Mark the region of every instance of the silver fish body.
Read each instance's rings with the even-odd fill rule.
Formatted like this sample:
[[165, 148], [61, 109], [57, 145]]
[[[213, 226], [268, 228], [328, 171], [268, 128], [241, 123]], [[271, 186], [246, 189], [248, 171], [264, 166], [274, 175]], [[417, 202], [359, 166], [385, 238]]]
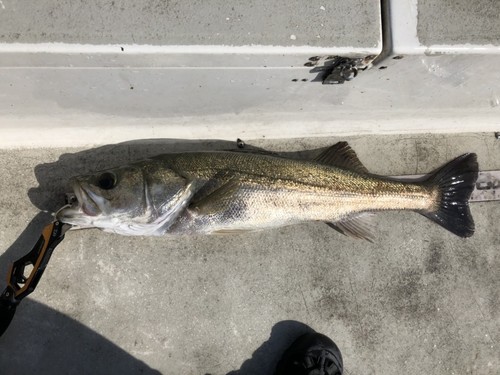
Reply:
[[295, 224], [308, 221], [325, 221], [343, 233], [371, 240], [370, 226], [366, 221], [367, 213], [388, 210], [413, 210], [423, 214], [460, 236], [470, 236], [474, 229], [467, 203], [477, 175], [477, 162], [474, 154], [463, 155], [421, 181], [400, 181], [369, 174], [345, 141], [333, 146], [311, 161], [289, 159], [267, 154], [239, 152], [202, 152], [167, 154], [90, 176], [77, 177], [72, 182], [78, 202], [72, 207], [63, 210], [57, 215], [61, 221], [81, 227], [96, 227], [109, 231], [127, 235], [139, 235], [236, 233]]

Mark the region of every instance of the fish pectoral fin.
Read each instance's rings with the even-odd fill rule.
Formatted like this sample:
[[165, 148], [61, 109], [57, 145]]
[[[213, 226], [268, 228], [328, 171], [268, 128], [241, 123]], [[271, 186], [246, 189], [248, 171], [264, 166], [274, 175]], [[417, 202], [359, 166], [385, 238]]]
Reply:
[[241, 188], [241, 181], [237, 179], [230, 179], [225, 183], [209, 194], [202, 198], [197, 201], [191, 203], [189, 208], [201, 214], [211, 214], [219, 212], [225, 210], [229, 205], [232, 201], [235, 193]]
[[324, 151], [313, 160], [321, 164], [334, 166], [353, 171], [365, 174], [369, 173], [367, 169], [361, 162], [353, 149], [349, 146], [347, 142], [339, 142]]
[[375, 214], [371, 213], [361, 213], [344, 219], [333, 223], [331, 222], [326, 222], [327, 225], [341, 233], [347, 236], [355, 238], [364, 239], [372, 243], [374, 242], [374, 230], [375, 226], [372, 220]]

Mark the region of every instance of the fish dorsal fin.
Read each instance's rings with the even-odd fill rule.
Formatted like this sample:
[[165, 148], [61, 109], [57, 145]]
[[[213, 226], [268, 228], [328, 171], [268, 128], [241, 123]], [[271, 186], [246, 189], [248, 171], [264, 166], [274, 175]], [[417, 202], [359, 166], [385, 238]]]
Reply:
[[225, 210], [228, 206], [233, 200], [234, 194], [241, 188], [241, 184], [240, 180], [234, 178], [229, 180], [225, 183], [209, 194], [195, 202], [190, 205], [190, 209], [193, 209], [202, 214], [206, 214], [207, 215], [216, 213]]
[[257, 148], [250, 148], [248, 149], [235, 149], [227, 150], [227, 152], [230, 152], [244, 154], [254, 154], [271, 156], [278, 157], [284, 157], [279, 154], [275, 152]]
[[313, 160], [319, 163], [337, 167], [353, 171], [360, 173], [369, 173], [365, 166], [361, 162], [358, 158], [354, 150], [349, 146], [347, 142], [339, 142], [324, 151]]
[[327, 222], [326, 224], [336, 230], [345, 235], [355, 238], [364, 239], [368, 241], [373, 243], [374, 239], [374, 225], [372, 220], [375, 214], [370, 212], [358, 214], [346, 218], [340, 221], [334, 222]]
[[223, 236], [228, 235], [235, 235], [247, 233], [252, 231], [254, 230], [248, 229], [242, 229], [234, 228], [236, 229], [231, 229], [227, 228], [229, 229], [220, 229], [213, 232], [212, 233], [214, 234]]

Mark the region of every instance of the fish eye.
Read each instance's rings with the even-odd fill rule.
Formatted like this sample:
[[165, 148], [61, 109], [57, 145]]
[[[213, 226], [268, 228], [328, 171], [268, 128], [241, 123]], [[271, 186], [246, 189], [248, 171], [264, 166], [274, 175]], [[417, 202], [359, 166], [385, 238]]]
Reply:
[[101, 174], [98, 179], [97, 182], [98, 187], [104, 190], [108, 190], [113, 189], [116, 185], [116, 176], [112, 173], [108, 172], [104, 172], [106, 173]]

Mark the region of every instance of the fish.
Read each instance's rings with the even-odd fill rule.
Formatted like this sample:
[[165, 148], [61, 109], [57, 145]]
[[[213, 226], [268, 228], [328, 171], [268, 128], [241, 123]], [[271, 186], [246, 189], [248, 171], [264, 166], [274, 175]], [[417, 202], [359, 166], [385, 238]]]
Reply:
[[411, 210], [425, 216], [456, 235], [465, 238], [473, 235], [475, 228], [469, 205], [469, 200], [478, 176], [477, 154], [469, 153], [460, 156], [420, 179], [393, 178], [371, 174], [362, 163], [347, 142], [339, 142], [325, 150], [312, 160], [296, 160], [265, 152], [204, 151], [164, 154], [89, 175], [75, 177], [70, 180], [76, 199], [74, 203], [60, 210], [56, 216], [58, 220], [78, 228], [96, 228], [123, 235], [145, 236], [211, 234], [234, 234], [298, 224], [311, 221], [324, 222], [342, 234], [374, 242], [374, 226], [372, 218], [378, 211]]

